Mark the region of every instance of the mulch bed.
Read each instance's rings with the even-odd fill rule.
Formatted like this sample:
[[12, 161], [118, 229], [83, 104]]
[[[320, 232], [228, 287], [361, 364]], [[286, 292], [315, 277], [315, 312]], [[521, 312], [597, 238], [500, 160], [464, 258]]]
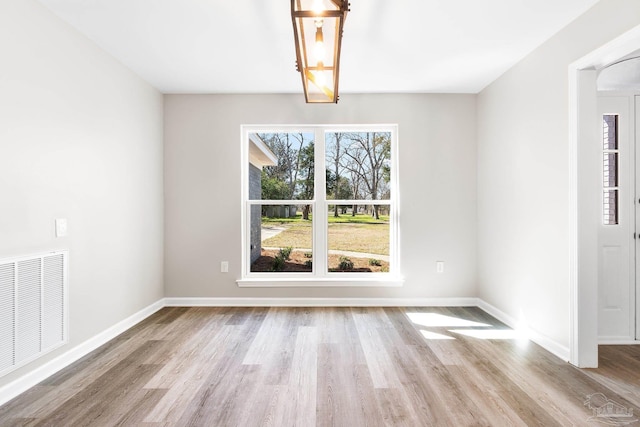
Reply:
[[[362, 258], [348, 257], [354, 263], [354, 268], [350, 270], [339, 270], [335, 268], [330, 268], [329, 271], [334, 272], [375, 272], [388, 271], [389, 265], [387, 261], [380, 261], [381, 266], [373, 266], [369, 265], [369, 258]], [[311, 267], [306, 266], [305, 262], [311, 259], [304, 256], [305, 252], [293, 250], [289, 260], [285, 261], [283, 272], [312, 272]], [[277, 250], [262, 250], [261, 255], [251, 266], [251, 272], [271, 272], [274, 259], [278, 252]], [[329, 254], [329, 266], [337, 266], [340, 262], [340, 255]]]

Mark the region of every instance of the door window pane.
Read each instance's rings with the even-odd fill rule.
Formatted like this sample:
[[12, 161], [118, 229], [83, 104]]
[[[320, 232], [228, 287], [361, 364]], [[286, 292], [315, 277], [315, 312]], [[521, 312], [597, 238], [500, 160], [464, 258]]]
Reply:
[[603, 115], [603, 150], [618, 150], [618, 115]]
[[603, 115], [603, 120], [602, 124], [603, 128], [602, 138], [603, 144], [603, 161], [602, 165], [603, 179], [603, 225], [617, 225], [619, 222], [618, 214], [619, 206], [619, 155], [620, 157], [618, 142], [618, 115]]
[[618, 189], [612, 190], [604, 190], [603, 199], [603, 203], [604, 225], [613, 225], [618, 224]]
[[618, 152], [605, 152], [603, 155], [603, 184], [605, 188], [614, 187], [618, 186]]

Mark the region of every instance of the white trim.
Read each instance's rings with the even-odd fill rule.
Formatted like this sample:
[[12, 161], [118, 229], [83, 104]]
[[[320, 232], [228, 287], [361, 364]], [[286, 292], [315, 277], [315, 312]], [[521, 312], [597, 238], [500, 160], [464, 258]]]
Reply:
[[96, 335], [48, 362], [43, 365], [38, 367], [4, 386], [0, 387], [0, 406], [59, 371], [73, 363], [143, 320], [164, 307], [165, 303], [164, 299], [161, 299]]
[[[344, 277], [334, 279], [328, 278], [321, 279], [313, 277], [303, 278], [299, 277], [290, 279], [284, 278], [256, 278], [240, 279], [236, 281], [238, 287], [339, 287], [401, 287], [404, 283], [404, 279], [398, 278], [391, 278], [381, 277], [377, 279], [372, 277], [361, 277], [344, 278]], [[375, 273], [362, 273], [365, 274], [377, 274]]]
[[570, 91], [576, 104], [573, 112], [570, 108], [570, 161], [575, 167], [570, 178], [571, 201], [576, 204], [570, 208], [573, 215], [570, 219], [570, 226], [573, 231], [571, 240], [572, 266], [570, 273], [570, 346], [571, 350], [570, 362], [576, 366], [584, 368], [596, 368], [598, 363], [597, 346], [597, 323], [598, 301], [597, 283], [598, 271], [597, 229], [600, 222], [601, 209], [600, 192], [593, 189], [600, 188], [600, 158], [598, 138], [596, 83], [596, 70], [579, 70], [570, 74]]
[[212, 298], [165, 298], [165, 306], [172, 307], [179, 306], [230, 307], [263, 307], [267, 306], [288, 307], [401, 307], [446, 306], [469, 307], [477, 306], [478, 301], [475, 297], [451, 298], [285, 298]]
[[[238, 287], [340, 287], [365, 286], [369, 287], [390, 286], [403, 286], [403, 281], [399, 279], [401, 268], [399, 218], [399, 171], [398, 162], [399, 130], [397, 124], [357, 125], [302, 125], [241, 125], [241, 192], [241, 242], [241, 278], [237, 281]], [[391, 165], [390, 188], [391, 194], [389, 199], [381, 200], [328, 200], [325, 191], [326, 185], [324, 173], [315, 173], [314, 178], [314, 197], [304, 203], [313, 205], [314, 216], [326, 219], [328, 206], [341, 201], [362, 205], [390, 205], [389, 255], [390, 261], [389, 272], [375, 274], [380, 277], [370, 277], [370, 273], [362, 273], [359, 278], [356, 273], [328, 272], [327, 229], [327, 221], [313, 221], [312, 226], [313, 246], [311, 250], [315, 255], [313, 261], [313, 271], [298, 274], [273, 272], [268, 273], [250, 272], [251, 220], [250, 207], [256, 205], [276, 205], [301, 204], [301, 200], [253, 200], [249, 198], [248, 160], [250, 156], [251, 135], [262, 132], [271, 133], [283, 133], [298, 132], [313, 133], [315, 144], [315, 171], [326, 170], [325, 160], [326, 138], [327, 133], [344, 131], [359, 132], [382, 132], [389, 133], [391, 140], [390, 161]], [[344, 280], [336, 280], [339, 275]]]
[[579, 251], [578, 240], [580, 234], [578, 230], [578, 216], [579, 212], [578, 205], [578, 113], [578, 81], [579, 71], [578, 67], [569, 66], [568, 75], [568, 103], [569, 107], [568, 116], [568, 151], [569, 163], [568, 167], [569, 177], [569, 233], [570, 245], [569, 249], [570, 263], [569, 267], [570, 305], [570, 363], [579, 366], [579, 336], [580, 325], [578, 316], [579, 304], [578, 280], [580, 263], [578, 255]]
[[606, 338], [606, 337], [598, 340], [598, 344], [601, 345], [640, 345], [640, 341], [627, 338], [615, 339], [617, 338]]
[[571, 256], [570, 277], [570, 306], [571, 316], [570, 345], [571, 349], [570, 362], [578, 367], [597, 367], [597, 326], [593, 320], [594, 304], [598, 304], [593, 281], [595, 268], [597, 274], [597, 265], [593, 265], [593, 254], [598, 252], [593, 236], [596, 230], [589, 228], [589, 218], [585, 218], [585, 212], [581, 209], [584, 204], [584, 192], [588, 190], [589, 178], [584, 176], [583, 171], [590, 165], [584, 165], [584, 150], [579, 150], [578, 140], [586, 144], [583, 137], [588, 125], [585, 121], [585, 102], [588, 111], [596, 95], [597, 86], [594, 75], [591, 89], [587, 92], [587, 87], [580, 80], [580, 75], [587, 70], [596, 70], [621, 58], [638, 49], [640, 45], [640, 24], [569, 65], [568, 69], [569, 99], [568, 107], [569, 129], [569, 151], [570, 233], [570, 252]]
[[12, 256], [4, 257], [0, 256], [2, 262], [6, 262], [10, 263], [14, 262], [18, 262], [35, 258], [40, 258], [48, 256], [52, 256], [58, 254], [63, 253], [67, 256], [70, 254], [68, 249], [61, 248], [47, 251], [38, 251], [31, 254], [25, 254], [17, 256]]
[[[570, 353], [569, 348], [546, 336], [536, 331], [526, 327], [524, 331], [529, 339], [551, 353], [558, 357], [564, 361], [569, 361], [569, 357]], [[490, 315], [494, 317], [513, 329], [522, 329], [522, 327], [516, 319], [483, 300], [478, 298], [478, 307]]]

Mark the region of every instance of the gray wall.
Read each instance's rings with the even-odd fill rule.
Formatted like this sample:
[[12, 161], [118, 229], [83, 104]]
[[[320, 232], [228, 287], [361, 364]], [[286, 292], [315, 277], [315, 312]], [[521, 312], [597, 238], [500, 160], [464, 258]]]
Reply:
[[[2, 0], [0, 6], [0, 174], [0, 258], [64, 249], [69, 250], [69, 344], [42, 358], [0, 379], [1, 386], [92, 337], [160, 299], [163, 295], [162, 97], [159, 93], [47, 10], [34, 0]], [[54, 218], [68, 218], [68, 237], [56, 238], [54, 234]]]
[[559, 344], [568, 348], [570, 340], [570, 213], [569, 108], [568, 68], [570, 64], [640, 23], [640, 3], [636, 0], [603, 0], [537, 49], [478, 95], [478, 167], [479, 296], [505, 313]]
[[[168, 297], [461, 297], [476, 296], [476, 97], [472, 95], [403, 94], [395, 95], [342, 95], [339, 105], [306, 105], [302, 94], [286, 95], [165, 95], [165, 290]], [[241, 144], [240, 125], [245, 124], [399, 124], [400, 233], [401, 267], [407, 283], [401, 288], [238, 288], [235, 280], [240, 278], [241, 258]], [[445, 274], [435, 274], [435, 260], [445, 260]], [[218, 267], [223, 260], [230, 262], [230, 273], [220, 273]]]

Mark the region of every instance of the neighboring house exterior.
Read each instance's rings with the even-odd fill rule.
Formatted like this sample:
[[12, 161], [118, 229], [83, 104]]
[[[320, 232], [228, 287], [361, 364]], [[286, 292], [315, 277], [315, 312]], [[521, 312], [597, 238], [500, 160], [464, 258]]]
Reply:
[[295, 217], [297, 213], [297, 205], [279, 205], [277, 206], [271, 206], [265, 207], [264, 211], [266, 217], [273, 218], [284, 218]]
[[[273, 166], [277, 165], [277, 159], [275, 155], [257, 134], [249, 134], [249, 198], [252, 200], [261, 200], [262, 196], [261, 191], [262, 186], [261, 181], [261, 174], [263, 166]], [[260, 257], [261, 251], [261, 205], [252, 205], [250, 215], [251, 226], [250, 229], [250, 262], [252, 263]]]

